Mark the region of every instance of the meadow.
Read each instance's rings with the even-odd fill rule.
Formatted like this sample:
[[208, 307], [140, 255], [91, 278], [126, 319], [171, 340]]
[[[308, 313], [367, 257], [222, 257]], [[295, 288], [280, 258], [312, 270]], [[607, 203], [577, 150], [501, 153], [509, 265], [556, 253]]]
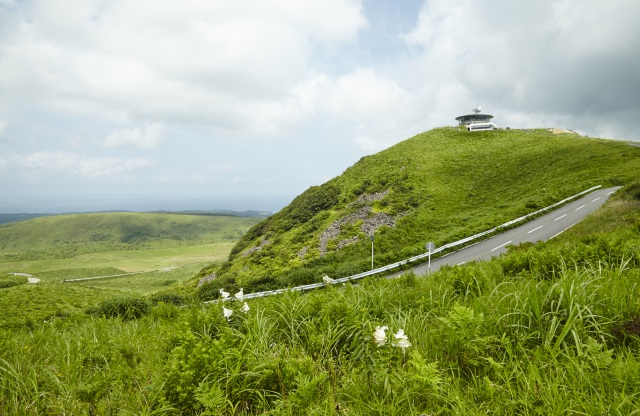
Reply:
[[[638, 413], [640, 401], [640, 182], [634, 182], [615, 195], [605, 206], [579, 224], [549, 242], [512, 247], [506, 255], [492, 261], [444, 268], [427, 278], [408, 273], [398, 279], [369, 278], [356, 285], [330, 285], [304, 295], [298, 292], [247, 301], [234, 300], [221, 303], [183, 303], [186, 299], [166, 293], [163, 298], [129, 296], [104, 300], [82, 314], [55, 316], [43, 322], [2, 329], [0, 340], [0, 413], [32, 415], [52, 414], [185, 415], [430, 415], [596, 414], [625, 415]], [[223, 308], [233, 312], [226, 319]]]
[[[445, 128], [424, 133], [356, 163], [342, 175], [295, 198], [289, 206], [267, 219], [124, 213], [46, 217], [0, 226], [0, 414], [35, 415], [389, 415], [636, 414], [640, 408], [640, 171], [639, 149], [625, 143], [586, 138], [571, 134], [554, 135], [545, 130], [481, 132], [472, 135]], [[398, 278], [370, 277], [353, 284], [329, 285], [309, 293], [291, 292], [267, 298], [219, 301], [220, 289], [235, 292], [321, 281], [323, 273], [337, 278], [369, 267], [369, 245], [362, 227], [371, 218], [396, 221], [394, 226], [374, 227], [378, 264], [424, 252], [424, 241], [449, 242], [502, 223], [596, 185], [624, 185], [602, 208], [549, 242], [512, 247], [499, 259], [444, 268], [424, 278], [408, 273]], [[28, 273], [40, 279], [38, 284], [26, 283], [27, 277], [8, 273]], [[217, 273], [217, 279], [198, 287], [199, 278]]]
[[[0, 291], [0, 302], [4, 312], [0, 318], [0, 325], [20, 325], [31, 322], [40, 322], [50, 317], [81, 313], [87, 308], [113, 296], [136, 295], [149, 295], [182, 286], [184, 282], [192, 280], [204, 266], [226, 260], [231, 249], [240, 236], [259, 220], [258, 218], [222, 216], [137, 213], [98, 213], [49, 216], [0, 225], [0, 274], [7, 276], [0, 281], [20, 279], [7, 273], [29, 274], [40, 280], [37, 284], [28, 284], [24, 275], [19, 285]], [[87, 278], [97, 278], [83, 281], [64, 281]]]

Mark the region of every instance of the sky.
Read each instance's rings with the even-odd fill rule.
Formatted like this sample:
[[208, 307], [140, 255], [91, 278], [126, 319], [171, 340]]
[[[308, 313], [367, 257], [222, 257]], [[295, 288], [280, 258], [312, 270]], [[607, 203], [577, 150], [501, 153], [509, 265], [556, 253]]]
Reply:
[[592, 137], [640, 141], [640, 2], [633, 0], [483, 0], [304, 0], [0, 0], [0, 213], [130, 210], [135, 211], [220, 209], [278, 211], [304, 190], [337, 176], [360, 159], [432, 128], [456, 125], [455, 118], [479, 106], [500, 126], [513, 128], [554, 127], [570, 129]]

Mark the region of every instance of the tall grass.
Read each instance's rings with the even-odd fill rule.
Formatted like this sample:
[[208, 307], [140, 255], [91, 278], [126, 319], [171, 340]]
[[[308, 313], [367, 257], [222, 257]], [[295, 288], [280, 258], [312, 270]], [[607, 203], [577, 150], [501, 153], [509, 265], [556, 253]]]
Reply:
[[[357, 286], [329, 287], [309, 294], [289, 293], [279, 297], [251, 300], [249, 312], [240, 312], [240, 302], [224, 303], [235, 312], [227, 322], [222, 315], [221, 305], [178, 307], [160, 302], [147, 316], [132, 320], [96, 318], [72, 319], [57, 318], [28, 330], [4, 330], [0, 343], [0, 411], [7, 414], [260, 414], [283, 415], [316, 414], [538, 414], [632, 414], [640, 405], [638, 306], [640, 274], [630, 263], [563, 266], [551, 278], [533, 273], [529, 276], [505, 274], [500, 264], [508, 261], [508, 256], [500, 260], [441, 269], [429, 279], [408, 275], [392, 280], [367, 280]], [[403, 328], [412, 345], [405, 350], [392, 346], [392, 334]], [[375, 327], [389, 326], [388, 342], [380, 347], [372, 343]]]
[[[297, 292], [247, 301], [248, 311], [240, 301], [178, 307], [172, 297], [159, 298], [141, 314], [61, 315], [0, 331], [0, 414], [287, 415], [530, 414], [639, 414], [640, 405], [640, 240], [639, 236], [640, 209], [629, 202], [617, 227], [600, 220], [575, 226], [576, 230], [548, 243], [518, 247], [497, 260], [443, 268], [428, 278], [408, 274], [393, 280], [368, 278], [355, 285], [330, 286], [305, 294]], [[223, 315], [223, 306], [234, 313], [226, 319]], [[117, 310], [121, 303], [104, 304]]]

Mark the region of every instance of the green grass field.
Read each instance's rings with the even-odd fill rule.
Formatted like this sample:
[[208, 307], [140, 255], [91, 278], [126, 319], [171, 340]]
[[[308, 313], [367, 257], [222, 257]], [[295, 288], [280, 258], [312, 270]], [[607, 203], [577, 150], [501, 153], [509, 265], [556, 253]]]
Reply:
[[[626, 144], [539, 132], [487, 132], [464, 136], [452, 129], [437, 129], [358, 162], [343, 175], [296, 198], [288, 208], [254, 226], [256, 219], [219, 219], [208, 227], [206, 218], [147, 215], [49, 217], [0, 226], [0, 414], [39, 415], [384, 415], [632, 415], [640, 408], [640, 151]], [[400, 214], [396, 227], [381, 228], [376, 236], [389, 257], [413, 253], [428, 235], [438, 242], [460, 238], [600, 183], [625, 185], [601, 209], [551, 241], [512, 247], [499, 259], [444, 268], [424, 278], [409, 273], [399, 278], [369, 277], [355, 284], [331, 285], [306, 293], [295, 292], [244, 301], [202, 304], [203, 293], [218, 293], [217, 287], [234, 293], [243, 282], [287, 285], [317, 278], [318, 272], [351, 273], [360, 267], [358, 242], [340, 248], [335, 240], [361, 235], [360, 223], [346, 224], [328, 243], [326, 256], [303, 261], [299, 248], [318, 242], [325, 226], [360, 209], [352, 200], [390, 189], [386, 195], [370, 203], [372, 213]], [[217, 269], [224, 276], [195, 289], [198, 278]], [[41, 279], [36, 285], [8, 272], [30, 273]], [[74, 282], [62, 280], [119, 275], [127, 275]]]
[[[65, 270], [88, 269], [106, 267], [112, 267], [118, 269], [121, 273], [147, 271], [176, 267], [196, 263], [218, 262], [226, 259], [234, 243], [218, 243], [212, 244], [158, 248], [109, 251], [79, 255], [72, 258], [35, 260], [12, 261], [0, 263], [0, 272], [19, 272], [33, 274], [40, 276], [40, 273], [55, 270]], [[94, 275], [90, 274], [76, 277], [90, 277]], [[62, 279], [67, 278], [61, 274]]]
[[[244, 415], [490, 415], [538, 414], [631, 415], [640, 405], [640, 181], [625, 188], [594, 214], [550, 242], [523, 245], [492, 261], [444, 268], [423, 279], [410, 274], [396, 279], [368, 278], [356, 285], [330, 286], [303, 294], [298, 292], [247, 301], [249, 311], [242, 311], [240, 302], [179, 307], [163, 301], [153, 306], [140, 298], [123, 297], [99, 304], [93, 315], [53, 315], [44, 321], [26, 320], [22, 325], [0, 329], [0, 414]], [[52, 292], [45, 297], [45, 286], [23, 285], [25, 302], [52, 303]], [[64, 287], [80, 294], [78, 307], [101, 289], [75, 285]], [[223, 318], [223, 306], [234, 312], [228, 319]]]
[[[207, 264], [225, 261], [235, 241], [259, 219], [252, 218], [163, 214], [127, 213], [80, 214], [43, 217], [21, 222], [0, 225], [0, 273], [27, 273], [41, 280], [36, 284], [25, 283], [0, 290], [0, 304], [5, 312], [0, 318], [0, 325], [21, 325], [26, 322], [42, 321], [56, 315], [77, 314], [105, 299], [126, 295], [149, 295], [177, 287], [190, 280]], [[64, 280], [107, 276], [107, 278], [78, 282], [64, 282]]]

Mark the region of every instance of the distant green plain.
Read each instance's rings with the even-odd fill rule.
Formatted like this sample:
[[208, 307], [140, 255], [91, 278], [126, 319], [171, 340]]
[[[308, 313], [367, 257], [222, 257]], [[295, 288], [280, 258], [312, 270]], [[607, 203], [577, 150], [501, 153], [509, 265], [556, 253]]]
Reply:
[[[150, 295], [169, 290], [176, 291], [184, 283], [194, 278], [204, 266], [226, 260], [233, 245], [260, 218], [220, 216], [134, 213], [101, 213], [51, 216], [0, 225], [0, 275], [15, 273], [29, 274], [41, 281], [35, 284], [27, 283], [0, 289], [0, 300], [4, 313], [0, 320], [0, 326], [22, 324], [27, 320], [39, 320], [54, 316], [81, 312], [105, 299], [118, 296]], [[67, 282], [63, 280], [95, 278], [90, 280]]]
[[[34, 274], [55, 270], [78, 269], [90, 269], [106, 267], [118, 268], [123, 273], [128, 273], [175, 268], [196, 263], [207, 263], [225, 260], [234, 243], [214, 243], [201, 245], [158, 248], [145, 248], [134, 250], [119, 250], [85, 254], [70, 258], [34, 260], [28, 260], [0, 263], [0, 272], [10, 273], [15, 272]], [[92, 277], [92, 273], [81, 277]]]

